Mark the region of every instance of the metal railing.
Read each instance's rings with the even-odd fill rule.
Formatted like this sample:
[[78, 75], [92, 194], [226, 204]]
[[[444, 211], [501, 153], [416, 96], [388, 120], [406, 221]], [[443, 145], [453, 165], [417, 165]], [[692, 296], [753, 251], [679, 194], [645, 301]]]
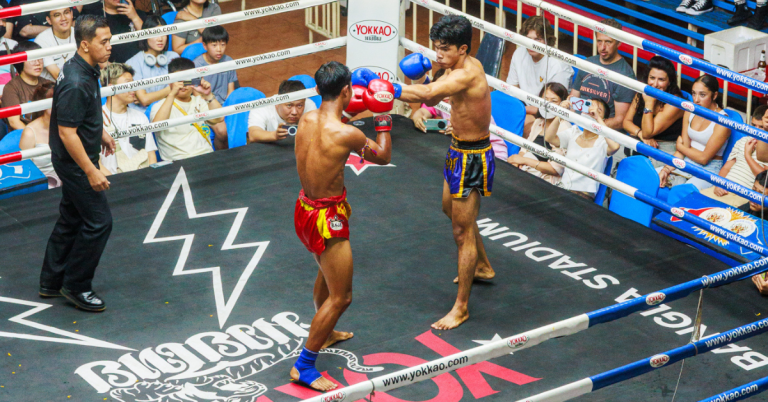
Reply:
[[340, 19], [341, 21], [340, 5], [337, 1], [332, 3], [305, 9], [305, 25], [309, 30], [309, 43], [313, 43], [313, 34], [316, 33], [330, 39], [336, 38], [340, 36]]

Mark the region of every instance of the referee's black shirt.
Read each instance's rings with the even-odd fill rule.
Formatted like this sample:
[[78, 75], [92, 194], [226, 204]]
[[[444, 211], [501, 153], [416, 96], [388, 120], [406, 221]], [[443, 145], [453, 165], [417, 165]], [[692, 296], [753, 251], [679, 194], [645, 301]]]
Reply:
[[65, 63], [59, 75], [54, 89], [53, 104], [50, 121], [49, 138], [49, 145], [54, 156], [61, 162], [74, 163], [73, 159], [67, 150], [59, 135], [59, 126], [77, 128], [77, 134], [81, 141], [90, 160], [97, 166], [101, 149], [102, 127], [103, 123], [99, 82], [100, 70], [97, 66], [91, 66], [77, 53], [73, 58]]

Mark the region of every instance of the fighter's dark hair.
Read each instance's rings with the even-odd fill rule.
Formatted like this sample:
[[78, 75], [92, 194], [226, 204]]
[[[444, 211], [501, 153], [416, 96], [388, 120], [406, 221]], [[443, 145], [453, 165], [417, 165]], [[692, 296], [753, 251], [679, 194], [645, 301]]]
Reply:
[[343, 89], [351, 84], [351, 73], [347, 66], [336, 61], [331, 61], [322, 65], [316, 72], [314, 78], [316, 82], [317, 90], [323, 101], [332, 101], [337, 99]]
[[75, 20], [75, 40], [79, 49], [82, 41], [90, 42], [96, 35], [97, 28], [110, 28], [105, 17], [100, 15], [82, 14]]
[[472, 30], [472, 26], [470, 22], [466, 17], [455, 15], [446, 15], [431, 27], [430, 34], [430, 38], [433, 42], [438, 40], [447, 45], [454, 45], [458, 48], [463, 45], [467, 45], [467, 54], [471, 52]]
[[293, 80], [286, 80], [281, 83], [279, 87], [278, 94], [282, 95], [283, 94], [294, 92], [306, 89], [305, 85], [301, 81]]
[[174, 59], [168, 64], [168, 73], [170, 74], [175, 72], [195, 69], [195, 65], [193, 61], [182, 57]]

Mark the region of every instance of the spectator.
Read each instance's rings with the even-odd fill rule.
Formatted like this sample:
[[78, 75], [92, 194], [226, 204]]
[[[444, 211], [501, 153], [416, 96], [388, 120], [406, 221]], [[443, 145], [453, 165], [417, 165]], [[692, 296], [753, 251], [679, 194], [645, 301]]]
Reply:
[[[557, 82], [566, 88], [570, 87], [573, 70], [571, 66], [555, 58], [549, 57], [535, 51], [519, 46], [512, 56], [509, 73], [506, 82], [511, 85], [517, 87], [530, 94], [540, 94], [546, 82]], [[534, 16], [527, 19], [520, 29], [520, 34], [541, 43], [545, 43], [551, 47], [556, 46], [556, 38], [553, 28], [543, 16]], [[537, 107], [530, 105], [526, 105], [526, 119], [524, 127], [524, 136], [528, 136], [538, 111]]]
[[[206, 51], [194, 60], [195, 67], [202, 67], [219, 63], [220, 62], [226, 62], [234, 60], [225, 53], [229, 39], [228, 33], [223, 26], [213, 26], [205, 29], [202, 35], [203, 45]], [[211, 85], [214, 94], [219, 102], [223, 104], [231, 92], [239, 86], [236, 70], [231, 70], [225, 72], [214, 74], [207, 77]]]
[[[559, 131], [560, 117], [555, 117], [549, 125], [545, 133], [545, 140], [555, 147], [559, 147], [565, 150], [567, 158], [598, 172], [603, 172], [607, 161], [607, 157], [612, 155], [620, 148], [619, 144], [610, 139], [598, 135], [588, 130], [582, 130], [577, 126], [573, 125], [569, 131]], [[563, 172], [559, 186], [589, 200], [593, 201], [598, 189], [598, 183], [591, 178], [566, 167]], [[610, 113], [606, 103], [598, 98], [593, 98], [587, 115], [601, 125], [605, 125], [605, 120]], [[567, 99], [560, 104], [565, 108], [570, 108], [571, 104]]]
[[[2, 100], [2, 92], [5, 85], [10, 82], [13, 77], [12, 69], [13, 70], [12, 65], [5, 65], [0, 67], [0, 100]], [[0, 37], [0, 54], [11, 54], [13, 49], [19, 44], [15, 40], [6, 38], [4, 37]], [[0, 131], [0, 140], [4, 134]], [[2, 29], [0, 26], [0, 30]]]
[[[145, 40], [138, 43], [138, 45], [141, 50], [132, 57], [126, 62], [134, 71], [133, 80], [140, 80], [168, 74], [168, 63], [180, 56], [172, 51], [167, 51], [168, 40], [168, 36], [163, 35]], [[136, 95], [138, 102], [130, 104], [130, 107], [144, 112], [148, 106], [155, 102], [166, 98], [170, 92], [169, 86], [163, 84], [137, 90]], [[149, 29], [154, 27], [167, 25], [161, 16], [148, 16], [144, 22], [143, 29]]]
[[[624, 119], [623, 127], [630, 136], [638, 138], [646, 144], [669, 154], [675, 154], [677, 141], [682, 131], [682, 125], [683, 110], [656, 100], [652, 97], [645, 94], [637, 93]], [[655, 56], [650, 59], [645, 75], [641, 77], [641, 82], [675, 96], [682, 97], [682, 93], [677, 84], [677, 75], [674, 65], [668, 60], [659, 56]], [[654, 167], [663, 167], [663, 163], [652, 159]], [[626, 155], [630, 156], [630, 149], [625, 148]]]
[[[761, 205], [752, 201], [747, 202], [745, 199], [745, 203], [738, 206], [738, 209], [759, 218], [768, 218], [768, 205], [764, 206]], [[753, 181], [752, 190], [762, 195], [766, 195], [766, 183], [768, 183], [768, 171], [765, 170], [756, 175]]]
[[[565, 167], [553, 161], [548, 161], [544, 158], [540, 157], [521, 147], [519, 154], [511, 155], [507, 160], [509, 163], [552, 184], [557, 185], [560, 181]], [[545, 147], [563, 155], [565, 151], [558, 147], [553, 148], [549, 143], [544, 140], [545, 127], [549, 127], [553, 122], [555, 115], [545, 111], [543, 117], [540, 109], [537, 113], [537, 119], [533, 122], [530, 133], [527, 139], [537, 144]], [[548, 102], [559, 105], [565, 100], [567, 100], [568, 92], [565, 86], [559, 83], [549, 83], [546, 88], [542, 88], [539, 97], [543, 98]], [[558, 135], [562, 132], [571, 130], [572, 126], [570, 122], [564, 121], [560, 121], [559, 126], [557, 131]]]
[[[19, 147], [23, 150], [37, 148], [48, 148], [49, 138], [49, 129], [51, 113], [51, 108], [41, 112], [37, 112], [32, 114], [33, 119], [24, 129], [21, 136]], [[61, 181], [54, 170], [51, 159], [51, 153], [31, 159], [37, 167], [48, 179], [48, 188], [61, 187]], [[35, 101], [52, 98], [54, 82], [47, 82], [36, 89], [31, 100]]]
[[[115, 154], [105, 155], [104, 151], [100, 155], [100, 167], [105, 176], [141, 169], [157, 162], [155, 151], [157, 150], [153, 134], [149, 133], [130, 137], [118, 138]], [[127, 107], [135, 102], [135, 91], [110, 96], [102, 107], [103, 121], [104, 130], [111, 136], [124, 132], [132, 127], [150, 124], [146, 116], [143, 112]], [[101, 70], [100, 81], [102, 86], [121, 84], [133, 81], [133, 70], [129, 65], [120, 63], [112, 63], [105, 68]]]
[[[718, 174], [723, 166], [723, 155], [731, 130], [686, 111], [683, 117], [683, 128], [681, 137], [677, 140], [675, 156], [702, 167], [711, 173]], [[721, 107], [719, 96], [719, 85], [717, 79], [711, 75], [705, 74], [695, 80], [692, 89], [693, 100], [695, 104], [726, 116], [728, 115]], [[660, 169], [660, 186], [672, 186], [685, 183], [694, 184], [700, 191], [713, 185], [712, 184], [683, 172], [671, 176], [675, 168], [671, 166], [665, 166]]]
[[[102, 2], [91, 3], [82, 7], [82, 13], [96, 15], [105, 17], [109, 26], [113, 36], [129, 32], [141, 30], [146, 14], [142, 11], [135, 9], [133, 0], [103, 0], [103, 7], [101, 6]], [[112, 52], [109, 62], [125, 63], [129, 58], [133, 56], [140, 50], [136, 41], [112, 46]]]
[[[2, 105], [4, 107], [14, 106], [31, 101], [33, 95], [36, 89], [40, 86], [51, 81], [39, 77], [43, 70], [43, 59], [35, 59], [37, 60], [28, 61], [12, 65], [18, 74], [3, 88]], [[20, 116], [11, 116], [7, 118], [7, 123], [11, 130], [23, 129], [32, 120], [31, 116], [24, 115]], [[24, 52], [41, 48], [35, 42], [25, 41], [20, 43], [14, 48], [13, 53]]]
[[[276, 105], [273, 107], [268, 106], [255, 109], [249, 112], [248, 125], [248, 134], [247, 143], [268, 142], [273, 142], [281, 140], [289, 136], [285, 125], [297, 125], [302, 115], [317, 108], [311, 100], [302, 99], [286, 103]], [[299, 81], [289, 80], [284, 80], [279, 87], [278, 94], [285, 94], [306, 89], [303, 83]]]
[[[164, 121], [170, 118], [179, 118], [220, 108], [221, 106], [212, 92], [211, 86], [205, 79], [201, 79], [200, 85], [193, 86], [187, 82], [177, 82], [171, 83], [169, 93], [163, 102], [158, 102], [153, 105], [150, 113], [152, 122]], [[205, 124], [214, 125], [221, 122], [224, 118], [217, 118], [205, 122], [173, 127], [156, 133], [157, 146], [162, 159], [174, 161], [213, 152], [210, 136], [210, 128]], [[180, 57], [170, 62], [168, 66], [169, 73], [194, 69], [194, 63], [188, 59]]]
[[[178, 7], [181, 9], [176, 16], [174, 23], [189, 21], [215, 16], [221, 14], [221, 10], [218, 4], [209, 2], [211, 0], [182, 0]], [[175, 34], [172, 38], [172, 49], [180, 55], [186, 47], [192, 44], [202, 42], [202, 37], [203, 29], [199, 29]]]
[[[50, 13], [40, 12], [12, 18], [9, 20], [12, 24], [10, 25], [11, 29], [11, 37], [20, 42], [26, 40], [36, 38], [40, 33], [49, 28], [50, 24], [47, 20], [47, 15]], [[12, 0], [8, 3], [11, 7], [31, 4], [40, 2], [44, 0]]]
[[[601, 76], [580, 70], [576, 77], [570, 96], [588, 99], [598, 98], [609, 106], [609, 117], [605, 121], [607, 126], [614, 129], [621, 129], [628, 109], [634, 96], [633, 91], [608, 80]], [[631, 67], [618, 52], [620, 42], [604, 34], [596, 33], [597, 48], [599, 55], [588, 57], [587, 61], [635, 80], [635, 75]], [[622, 25], [613, 19], [604, 19], [601, 24], [622, 30]]]
[[[73, 8], [64, 8], [62, 9], [52, 10], [47, 13], [46, 20], [51, 27], [44, 30], [35, 38], [35, 42], [42, 48], [46, 48], [70, 44], [74, 43]], [[55, 81], [64, 63], [72, 57], [73, 57], [76, 51], [43, 58], [44, 70], [40, 77]]]
[[[719, 175], [744, 186], [749, 187], [754, 182], [755, 176], [765, 170], [768, 166], [768, 161], [759, 160], [757, 156], [756, 147], [758, 140], [745, 136], [737, 141], [733, 146], [727, 161], [720, 170]], [[701, 193], [709, 197], [733, 206], [738, 207], [747, 202], [747, 200], [720, 187], [712, 186], [701, 191]], [[762, 104], [754, 112], [751, 123], [755, 128], [764, 129], [764, 123], [768, 122], [768, 117], [765, 112], [768, 110], [768, 106]]]

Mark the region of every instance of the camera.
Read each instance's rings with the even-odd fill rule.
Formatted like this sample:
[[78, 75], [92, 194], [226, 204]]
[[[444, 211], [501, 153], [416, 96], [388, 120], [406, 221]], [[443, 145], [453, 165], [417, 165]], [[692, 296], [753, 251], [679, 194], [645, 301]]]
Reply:
[[297, 125], [284, 125], [283, 127], [285, 128], [290, 136], [295, 136], [298, 130], [298, 129]]

